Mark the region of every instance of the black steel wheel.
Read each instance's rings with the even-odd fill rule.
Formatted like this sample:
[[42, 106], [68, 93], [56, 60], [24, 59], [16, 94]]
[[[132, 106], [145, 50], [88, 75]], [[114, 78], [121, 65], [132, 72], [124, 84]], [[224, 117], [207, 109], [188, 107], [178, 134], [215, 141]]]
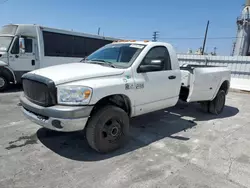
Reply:
[[224, 90], [219, 90], [219, 93], [218, 91], [217, 95], [214, 100], [210, 102], [209, 107], [209, 112], [213, 114], [218, 115], [222, 113], [224, 109], [226, 98], [226, 94]]
[[107, 106], [103, 108], [102, 108], [95, 113], [90, 119], [87, 125], [86, 130], [86, 137], [89, 144], [92, 148], [101, 153], [104, 153], [113, 151], [121, 147], [126, 141], [128, 136], [129, 130], [129, 118], [126, 112], [122, 109], [118, 107], [114, 106]]

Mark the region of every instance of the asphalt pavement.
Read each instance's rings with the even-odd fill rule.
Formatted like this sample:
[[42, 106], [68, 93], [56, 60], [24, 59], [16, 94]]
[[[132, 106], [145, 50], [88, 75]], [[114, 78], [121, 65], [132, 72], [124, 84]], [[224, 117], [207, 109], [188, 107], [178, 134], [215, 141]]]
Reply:
[[250, 187], [250, 94], [231, 92], [227, 97], [226, 106], [223, 114], [216, 116], [204, 113], [200, 109], [198, 104], [193, 104], [180, 103], [175, 107], [138, 117], [131, 120], [131, 130], [130, 140], [125, 147], [109, 154], [102, 155], [95, 152], [87, 145], [83, 132], [61, 133], [46, 130], [26, 119], [20, 111], [19, 98], [21, 90], [17, 88], [4, 93], [0, 93], [0, 188], [75, 188], [88, 188], [93, 187], [100, 188], [121, 188], [125, 187], [144, 188], [151, 187], [178, 188], [231, 188]]

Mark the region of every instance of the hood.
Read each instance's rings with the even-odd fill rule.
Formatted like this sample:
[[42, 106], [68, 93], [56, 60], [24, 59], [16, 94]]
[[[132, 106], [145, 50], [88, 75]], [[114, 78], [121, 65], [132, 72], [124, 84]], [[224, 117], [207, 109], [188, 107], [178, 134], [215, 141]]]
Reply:
[[0, 56], [2, 56], [8, 53], [1, 51], [0, 52]]
[[[3, 61], [3, 59], [6, 60], [7, 59], [7, 55], [9, 55], [5, 52], [1, 52], [0, 50], [0, 61]], [[1, 63], [0, 65], [2, 65]]]
[[70, 64], [57, 65], [49, 67], [36, 70], [28, 73], [29, 74], [34, 74], [49, 78], [50, 79], [54, 81], [56, 85], [85, 79], [93, 78], [106, 76], [110, 76], [122, 74], [125, 71], [122, 69], [120, 69], [109, 67], [104, 66], [96, 64], [80, 63], [68, 63]]

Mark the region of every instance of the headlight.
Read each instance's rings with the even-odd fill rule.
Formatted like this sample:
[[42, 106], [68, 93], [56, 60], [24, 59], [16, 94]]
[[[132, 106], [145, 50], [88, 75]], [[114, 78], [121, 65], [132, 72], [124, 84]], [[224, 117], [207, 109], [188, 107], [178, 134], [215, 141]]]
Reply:
[[75, 105], [81, 105], [88, 104], [90, 101], [92, 94], [92, 89], [88, 87], [78, 86], [72, 86], [68, 85], [70, 86], [59, 86], [57, 89], [57, 98], [58, 104]]

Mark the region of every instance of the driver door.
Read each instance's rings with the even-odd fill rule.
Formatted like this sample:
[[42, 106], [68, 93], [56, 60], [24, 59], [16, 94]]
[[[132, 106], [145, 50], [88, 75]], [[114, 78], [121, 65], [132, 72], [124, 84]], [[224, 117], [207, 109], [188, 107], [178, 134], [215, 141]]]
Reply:
[[[139, 66], [134, 74], [135, 76], [135, 102], [136, 108], [135, 106], [136, 115], [138, 115], [158, 110], [166, 108], [175, 105], [178, 100], [179, 96], [180, 84], [180, 74], [178, 70], [172, 70], [171, 63], [171, 59], [168, 50], [165, 46], [157, 46], [151, 48]], [[144, 72], [139, 71], [141, 65], [149, 65], [148, 67], [152, 66], [151, 70], [144, 70]], [[155, 62], [161, 62], [161, 65], [158, 65], [158, 69], [155, 65]]]
[[21, 52], [19, 44], [19, 38], [17, 37], [13, 43], [12, 47], [10, 48], [9, 63], [10, 68], [14, 71], [16, 78], [19, 83], [20, 80], [22, 75], [25, 73], [36, 69], [37, 62], [36, 59], [36, 55], [35, 57], [36, 50], [35, 50], [37, 46], [36, 41], [35, 39], [27, 37], [24, 38], [24, 43], [23, 52]]

